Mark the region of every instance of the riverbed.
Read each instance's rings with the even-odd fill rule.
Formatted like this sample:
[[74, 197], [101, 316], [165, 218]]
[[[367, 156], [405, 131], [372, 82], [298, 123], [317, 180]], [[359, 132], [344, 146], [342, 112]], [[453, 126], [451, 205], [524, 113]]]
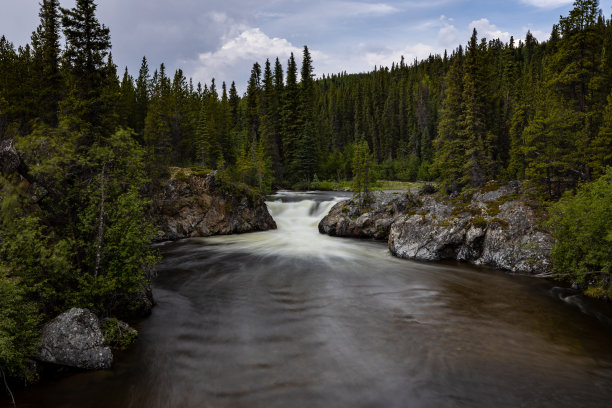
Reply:
[[278, 226], [278, 230], [249, 234], [191, 239], [159, 245], [163, 260], [158, 268], [153, 290], [157, 303], [152, 315], [138, 324], [139, 341], [119, 357], [111, 370], [79, 373], [43, 382], [17, 394], [18, 407], [440, 407], [611, 407], [612, 399], [612, 334], [605, 310], [548, 281], [457, 263], [418, 263], [391, 257], [384, 242], [329, 237], [318, 233], [317, 223], [341, 197], [336, 193], [279, 193], [269, 198], [268, 207]]

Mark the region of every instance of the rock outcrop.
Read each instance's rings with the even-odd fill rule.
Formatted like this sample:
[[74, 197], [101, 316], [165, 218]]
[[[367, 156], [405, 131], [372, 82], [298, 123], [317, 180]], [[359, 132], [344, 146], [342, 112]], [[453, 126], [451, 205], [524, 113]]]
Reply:
[[361, 214], [355, 210], [354, 203], [347, 201], [337, 204], [319, 224], [319, 231], [330, 235], [358, 237], [388, 238], [388, 246], [393, 255], [403, 258], [426, 261], [451, 259], [470, 262], [481, 265], [488, 265], [518, 273], [546, 275], [551, 269], [550, 256], [552, 239], [549, 233], [540, 228], [537, 207], [527, 199], [520, 183], [513, 182], [501, 187], [490, 185], [470, 196], [463, 195], [453, 200], [443, 200], [434, 194], [421, 194], [416, 204], [412, 194], [397, 195], [395, 201], [389, 199], [389, 193], [379, 193], [373, 196], [372, 210]]
[[265, 204], [263, 196], [256, 194], [246, 186], [235, 184], [225, 183], [216, 176], [216, 171], [205, 176], [191, 175], [172, 178], [164, 185], [163, 199], [157, 210], [158, 225], [160, 229], [155, 241], [173, 240], [191, 237], [201, 237], [268, 230], [276, 228], [276, 224], [270, 215]]
[[382, 240], [387, 239], [391, 225], [401, 213], [414, 206], [415, 198], [411, 193], [387, 192], [378, 191], [370, 193], [370, 206], [363, 206], [360, 199], [345, 200], [336, 204], [320, 222], [318, 226], [320, 232], [333, 236], [364, 238], [372, 238]]
[[44, 326], [42, 333], [40, 354], [38, 358], [40, 361], [90, 370], [110, 368], [113, 360], [110, 348], [106, 346], [98, 317], [86, 309], [73, 308], [57, 317]]

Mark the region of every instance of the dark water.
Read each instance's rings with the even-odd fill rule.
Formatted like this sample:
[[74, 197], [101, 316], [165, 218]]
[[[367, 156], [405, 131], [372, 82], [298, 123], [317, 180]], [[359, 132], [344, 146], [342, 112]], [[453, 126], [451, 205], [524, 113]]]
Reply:
[[155, 285], [156, 307], [152, 316], [139, 324], [140, 341], [118, 360], [111, 371], [81, 373], [57, 380], [49, 380], [16, 396], [20, 407], [468, 407], [612, 407], [612, 333], [598, 310], [572, 294], [547, 282], [459, 264], [417, 263], [390, 257], [384, 243], [335, 238], [319, 235], [315, 225], [332, 204], [330, 195], [318, 194], [299, 196], [287, 193], [274, 197], [285, 201], [269, 203], [280, 230], [246, 235], [188, 240], [161, 246], [164, 256]]

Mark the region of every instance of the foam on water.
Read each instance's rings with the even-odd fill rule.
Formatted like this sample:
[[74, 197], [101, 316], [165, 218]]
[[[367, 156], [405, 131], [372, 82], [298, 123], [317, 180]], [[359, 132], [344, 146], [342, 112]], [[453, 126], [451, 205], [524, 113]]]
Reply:
[[268, 231], [248, 234], [210, 237], [201, 239], [202, 243], [214, 245], [216, 250], [223, 251], [235, 251], [239, 249], [243, 252], [257, 254], [261, 256], [273, 255], [274, 256], [285, 255], [297, 257], [314, 257], [324, 259], [332, 258], [360, 259], [367, 256], [370, 251], [374, 251], [377, 255], [388, 250], [385, 246], [375, 242], [364, 252], [363, 246], [357, 247], [352, 239], [340, 239], [321, 234], [318, 230], [318, 224], [334, 205], [341, 201], [344, 197], [332, 197], [328, 200], [322, 201], [306, 198], [300, 201], [286, 201], [285, 198], [292, 196], [281, 191], [266, 202], [269, 211], [277, 224], [277, 230]]

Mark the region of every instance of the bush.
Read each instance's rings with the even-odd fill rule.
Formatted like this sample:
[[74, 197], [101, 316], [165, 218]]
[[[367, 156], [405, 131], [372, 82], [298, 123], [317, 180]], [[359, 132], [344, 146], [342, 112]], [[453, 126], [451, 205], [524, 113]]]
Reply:
[[23, 290], [16, 279], [7, 277], [4, 271], [0, 270], [0, 368], [2, 372], [0, 376], [4, 375], [15, 378], [21, 378], [32, 382], [34, 374], [28, 368], [28, 360], [37, 352], [39, 341], [39, 332], [37, 328], [40, 321], [38, 309], [34, 303], [27, 301]]
[[556, 203], [549, 208], [550, 218], [546, 225], [551, 229], [555, 242], [552, 252], [552, 256], [556, 273], [561, 276], [568, 276], [573, 280], [579, 282], [587, 282], [590, 287], [606, 286], [607, 296], [612, 294], [608, 284], [612, 268], [612, 168], [608, 168], [605, 174], [596, 181], [582, 185], [574, 195], [568, 192]]
[[138, 334], [136, 330], [132, 328], [127, 324], [115, 318], [108, 318], [103, 320], [101, 327], [106, 345], [115, 350], [126, 350], [136, 339]]

